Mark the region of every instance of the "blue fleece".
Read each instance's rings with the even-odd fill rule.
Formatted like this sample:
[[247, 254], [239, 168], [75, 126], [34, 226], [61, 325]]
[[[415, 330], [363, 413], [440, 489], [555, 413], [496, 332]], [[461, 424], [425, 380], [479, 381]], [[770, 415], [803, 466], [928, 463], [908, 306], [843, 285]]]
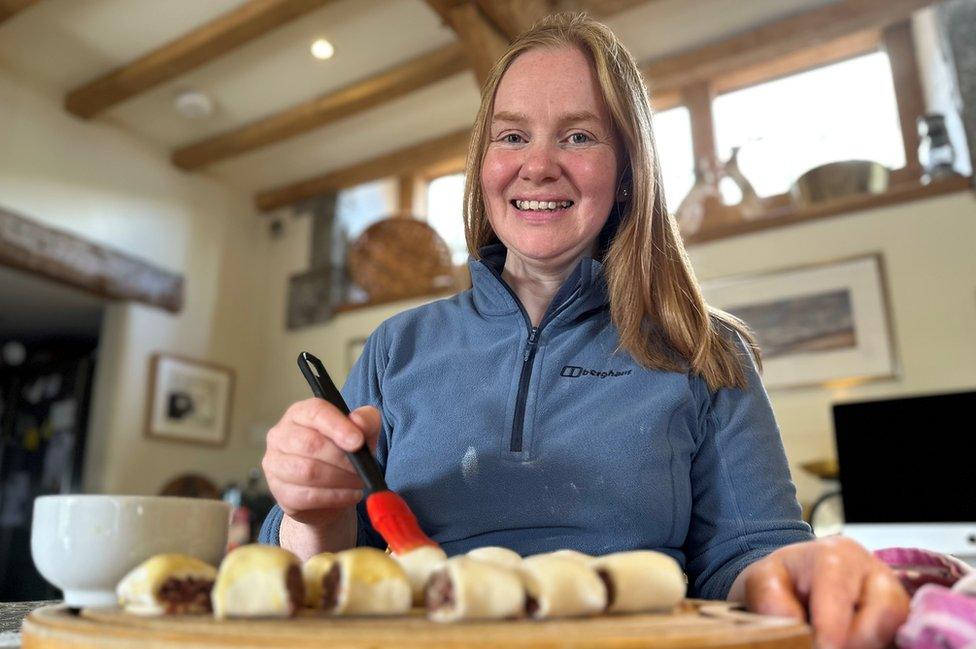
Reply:
[[[531, 345], [531, 327], [520, 304], [500, 276], [506, 249], [495, 245], [470, 264], [473, 289], [399, 314], [383, 323], [370, 337], [342, 392], [351, 408], [372, 403], [383, 413], [383, 428], [376, 453], [390, 488], [401, 494], [416, 514], [423, 529], [451, 555], [488, 545], [502, 545], [526, 555], [569, 547], [593, 555], [638, 548], [661, 550], [677, 559], [689, 576], [690, 596], [723, 600], [741, 569], [780, 546], [813, 538], [801, 516], [776, 422], [751, 356], [734, 333], [748, 380], [747, 388], [710, 391], [702, 378], [685, 373], [643, 369], [625, 352], [614, 353], [619, 337], [609, 316], [606, 286], [600, 262], [584, 257], [556, 295]], [[282, 513], [276, 506], [262, 527], [261, 542], [277, 544]], [[385, 545], [370, 527], [360, 506], [359, 544]]]

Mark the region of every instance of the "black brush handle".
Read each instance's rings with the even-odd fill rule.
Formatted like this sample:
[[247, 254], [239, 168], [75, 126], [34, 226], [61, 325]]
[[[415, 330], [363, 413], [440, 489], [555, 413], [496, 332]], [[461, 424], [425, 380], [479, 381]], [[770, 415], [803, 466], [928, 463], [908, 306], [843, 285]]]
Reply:
[[[325, 400], [337, 408], [348, 417], [350, 413], [348, 406], [321, 362], [318, 358], [307, 352], [301, 352], [298, 358], [298, 364], [313, 393], [317, 397]], [[376, 460], [369, 450], [368, 446], [365, 442], [360, 448], [353, 452], [347, 452], [347, 456], [359, 475], [369, 493], [388, 490], [383, 474]]]

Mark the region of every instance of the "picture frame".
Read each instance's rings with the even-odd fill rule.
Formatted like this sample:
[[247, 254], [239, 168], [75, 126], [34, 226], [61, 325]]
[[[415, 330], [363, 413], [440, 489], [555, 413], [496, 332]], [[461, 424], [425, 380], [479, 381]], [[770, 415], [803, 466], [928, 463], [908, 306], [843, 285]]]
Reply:
[[155, 353], [150, 360], [148, 391], [148, 407], [145, 432], [148, 437], [177, 441], [219, 446], [226, 443], [230, 423], [234, 378], [234, 371], [230, 368], [199, 360], [163, 353]]
[[896, 377], [898, 371], [882, 255], [878, 253], [761, 273], [720, 278], [702, 282], [702, 291], [707, 302], [744, 320], [758, 337], [763, 359], [763, 382], [767, 390], [857, 383]]

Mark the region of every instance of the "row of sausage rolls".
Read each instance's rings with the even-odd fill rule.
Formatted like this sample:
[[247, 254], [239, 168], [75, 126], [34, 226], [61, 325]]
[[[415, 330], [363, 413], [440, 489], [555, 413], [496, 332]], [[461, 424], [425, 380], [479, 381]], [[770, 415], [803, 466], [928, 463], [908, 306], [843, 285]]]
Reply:
[[372, 548], [357, 548], [341, 552], [316, 555], [302, 565], [294, 554], [277, 547], [246, 545], [229, 553], [218, 569], [186, 555], [166, 554], [151, 558], [129, 573], [118, 586], [119, 603], [129, 612], [146, 615], [213, 612], [216, 617], [289, 617], [302, 605], [340, 615], [396, 615], [408, 612], [412, 605], [425, 605], [430, 619], [443, 622], [471, 619], [504, 619], [527, 615], [535, 619], [670, 609], [684, 597], [685, 583], [679, 565], [667, 555], [650, 551], [623, 552], [596, 558], [567, 550], [524, 558], [505, 548], [485, 547], [448, 559], [440, 548], [424, 547], [403, 555], [389, 555]]
[[669, 610], [683, 599], [686, 588], [684, 576], [677, 562], [666, 554], [650, 551], [633, 551], [594, 557], [568, 550], [522, 558], [506, 548], [487, 547], [471, 551], [467, 556], [454, 557], [433, 567], [425, 583], [424, 599], [430, 619], [437, 621], [453, 621], [471, 619], [502, 619], [527, 615], [536, 619], [592, 615], [604, 613], [627, 613]]

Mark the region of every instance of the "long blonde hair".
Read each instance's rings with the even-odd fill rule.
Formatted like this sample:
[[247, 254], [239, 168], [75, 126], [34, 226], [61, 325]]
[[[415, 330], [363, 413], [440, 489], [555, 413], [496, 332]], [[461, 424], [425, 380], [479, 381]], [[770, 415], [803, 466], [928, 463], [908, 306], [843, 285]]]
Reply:
[[672, 371], [690, 371], [701, 376], [713, 391], [726, 386], [744, 388], [747, 382], [734, 338], [736, 332], [741, 335], [761, 368], [759, 347], [745, 322], [705, 303], [675, 222], [666, 208], [652, 128], [652, 116], [647, 89], [635, 60], [608, 28], [580, 13], [561, 13], [548, 16], [518, 38], [494, 66], [483, 89], [481, 105], [472, 132], [467, 159], [464, 204], [465, 231], [469, 250], [476, 258], [481, 247], [499, 241], [489, 223], [480, 178], [487, 145], [495, 94], [503, 74], [518, 55], [535, 48], [578, 47], [587, 55], [594, 67], [618, 139], [625, 151], [619, 182], [629, 189], [629, 199], [607, 220], [611, 241], [602, 258], [607, 279], [611, 318], [619, 333], [619, 346], [644, 367]]

